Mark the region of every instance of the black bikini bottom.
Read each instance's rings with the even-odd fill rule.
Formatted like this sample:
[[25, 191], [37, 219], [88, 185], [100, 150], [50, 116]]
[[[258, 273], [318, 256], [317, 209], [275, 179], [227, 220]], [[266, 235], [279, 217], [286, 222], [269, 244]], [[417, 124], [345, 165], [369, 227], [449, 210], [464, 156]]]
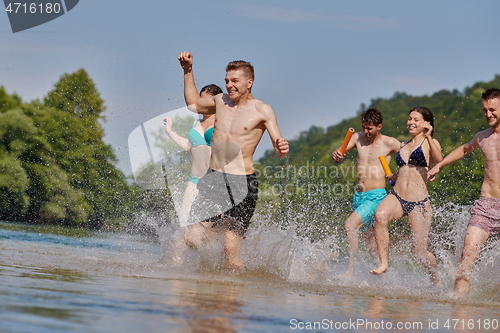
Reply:
[[422, 200], [421, 201], [413, 202], [407, 201], [403, 199], [393, 190], [393, 189], [389, 191], [389, 194], [392, 194], [397, 198], [401, 205], [404, 213], [404, 216], [406, 216], [418, 205], [422, 206], [423, 209], [425, 209], [424, 204], [426, 202], [430, 199], [428, 196]]

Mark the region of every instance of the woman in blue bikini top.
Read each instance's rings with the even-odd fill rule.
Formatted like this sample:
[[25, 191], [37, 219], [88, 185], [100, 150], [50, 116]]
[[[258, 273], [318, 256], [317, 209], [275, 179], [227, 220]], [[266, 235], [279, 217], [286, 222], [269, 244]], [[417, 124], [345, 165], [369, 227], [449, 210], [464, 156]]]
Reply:
[[191, 154], [192, 159], [191, 170], [188, 180], [194, 184], [197, 184], [198, 180], [206, 173], [210, 165], [210, 155], [211, 151], [210, 147], [212, 140], [214, 125], [214, 115], [208, 115], [208, 117], [196, 120], [189, 131], [187, 138], [181, 136], [172, 130], [173, 121], [169, 118], [165, 118], [166, 131], [171, 140], [175, 143], [182, 149]]
[[[196, 125], [200, 124], [200, 119], [196, 120], [188, 133], [188, 140], [190, 144], [190, 149], [203, 145], [210, 146], [212, 140], [214, 127], [213, 126], [213, 125], [206, 130], [203, 135], [200, 133], [199, 129], [196, 129]], [[203, 130], [203, 126], [201, 126], [202, 128]]]
[[[164, 118], [166, 132], [170, 139], [181, 148], [191, 154], [192, 160], [191, 169], [179, 214], [179, 222], [181, 226], [186, 226], [190, 208], [198, 192], [196, 185], [201, 177], [206, 173], [210, 165], [210, 156], [211, 152], [210, 145], [212, 141], [215, 115], [211, 114], [205, 114], [202, 119], [196, 120], [188, 133], [188, 137], [185, 138], [179, 135], [172, 130], [173, 121], [169, 118]], [[216, 95], [223, 92], [217, 85], [209, 85], [202, 88], [199, 96], [206, 97]]]
[[426, 267], [434, 285], [439, 281], [435, 256], [427, 250], [428, 235], [430, 228], [432, 215], [427, 186], [427, 172], [428, 168], [443, 159], [440, 143], [433, 138], [434, 128], [434, 118], [432, 112], [426, 107], [416, 107], [411, 110], [407, 122], [407, 127], [413, 139], [403, 143], [395, 158], [399, 167], [398, 172], [388, 177], [396, 181], [394, 187], [378, 206], [376, 213], [375, 231], [380, 263], [378, 267], [370, 272], [374, 274], [381, 274], [386, 272], [388, 268], [388, 250], [389, 242], [388, 223], [407, 215], [412, 233], [413, 249], [415, 257]]

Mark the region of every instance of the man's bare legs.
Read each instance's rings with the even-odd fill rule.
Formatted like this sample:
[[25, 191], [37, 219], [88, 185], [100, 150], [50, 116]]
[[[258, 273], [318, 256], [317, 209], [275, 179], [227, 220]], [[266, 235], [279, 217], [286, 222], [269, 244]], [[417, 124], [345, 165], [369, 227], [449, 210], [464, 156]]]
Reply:
[[358, 234], [359, 230], [363, 223], [361, 217], [358, 213], [354, 212], [349, 216], [345, 223], [345, 228], [347, 236], [349, 252], [349, 260], [346, 272], [339, 277], [352, 277], [354, 274], [356, 258], [358, 252], [359, 244], [359, 238]]
[[213, 224], [212, 222], [202, 222], [193, 224], [186, 227], [184, 239], [181, 243], [176, 244], [174, 251], [174, 261], [177, 260], [181, 262], [180, 255], [189, 247], [197, 249], [199, 245], [210, 239], [214, 239], [221, 234], [224, 238], [225, 269], [231, 272], [238, 272], [242, 270], [241, 247], [242, 236], [232, 231], [218, 227], [216, 228], [212, 228]]
[[182, 265], [182, 254], [186, 251], [188, 247], [196, 249], [198, 245], [202, 243], [208, 239], [214, 231], [211, 230], [212, 222], [201, 222], [189, 225], [180, 229], [184, 229], [183, 238], [178, 239], [173, 246], [172, 255], [173, 262], [177, 265]]
[[377, 250], [379, 258], [379, 266], [375, 269], [370, 271], [371, 274], [379, 275], [387, 272], [388, 268], [389, 237], [388, 224], [393, 221], [403, 216], [403, 212], [400, 204], [398, 200], [395, 196], [391, 194], [384, 198], [377, 208], [375, 216], [375, 237], [377, 246]]
[[190, 247], [196, 249], [198, 245], [204, 242], [212, 236], [214, 232], [212, 229], [213, 222], [200, 222], [198, 223], [192, 224], [186, 227], [185, 233], [184, 235], [185, 239], [185, 243]]
[[457, 271], [454, 288], [455, 290], [455, 295], [460, 298], [465, 297], [469, 292], [471, 284], [470, 280], [474, 265], [474, 263], [483, 245], [490, 235], [489, 233], [475, 226], [469, 226], [467, 229], [464, 241], [464, 247], [462, 251], [461, 259]]
[[375, 228], [372, 226], [362, 233], [364, 240], [366, 246], [368, 250], [370, 255], [375, 262], [378, 258], [377, 253], [377, 246], [375, 238]]
[[241, 257], [241, 242], [243, 237], [238, 234], [234, 232], [229, 230], [224, 230], [224, 242], [225, 264], [225, 268], [228, 272], [237, 273], [241, 271], [243, 265]]

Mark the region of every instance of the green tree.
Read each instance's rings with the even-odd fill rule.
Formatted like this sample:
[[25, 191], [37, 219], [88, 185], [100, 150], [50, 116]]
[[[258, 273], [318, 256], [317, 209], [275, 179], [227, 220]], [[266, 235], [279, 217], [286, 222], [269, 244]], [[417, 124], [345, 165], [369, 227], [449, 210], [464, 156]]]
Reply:
[[103, 119], [104, 103], [88, 74], [82, 69], [72, 74], [64, 74], [44, 100], [24, 104], [17, 95], [8, 95], [4, 88], [0, 86], [0, 217], [11, 220], [74, 225], [90, 225], [96, 227], [127, 219], [137, 204], [138, 193], [130, 188], [123, 174], [113, 166], [116, 159], [110, 146], [103, 142], [104, 131], [100, 123]]
[[0, 113], [10, 110], [20, 105], [21, 103], [21, 98], [18, 96], [14, 94], [15, 95], [9, 95], [5, 90], [5, 88], [0, 86]]
[[97, 227], [101, 226], [104, 222], [120, 217], [127, 211], [128, 203], [124, 201], [128, 198], [129, 187], [122, 172], [113, 166], [117, 162], [111, 147], [103, 142], [104, 131], [99, 121], [104, 119], [102, 115], [105, 109], [103, 101], [93, 82], [85, 70], [81, 69], [71, 74], [64, 74], [56, 84], [54, 90], [50, 91], [44, 101], [45, 105], [55, 109], [52, 117], [39, 125], [44, 129], [48, 142], [53, 147], [54, 156], [63, 171], [65, 171], [72, 187], [85, 193], [85, 198], [92, 208], [89, 213], [90, 223]]
[[74, 114], [81, 118], [90, 117], [100, 117], [105, 110], [104, 103], [92, 80], [83, 68], [71, 74], [64, 74], [54, 86], [54, 90], [50, 91], [44, 99], [46, 105], [71, 114]]
[[23, 113], [33, 123], [36, 130], [30, 138], [30, 144], [26, 146], [19, 158], [31, 181], [26, 193], [30, 198], [30, 206], [24, 219], [31, 222], [41, 221], [69, 225], [81, 225], [88, 222], [88, 213], [91, 209], [90, 205], [86, 202], [83, 190], [74, 188], [70, 183], [68, 175], [61, 167], [57, 159], [58, 153], [50, 143], [51, 136], [47, 135], [46, 129], [52, 129], [49, 134], [59, 133], [59, 124], [57, 120], [60, 111], [46, 106], [37, 102], [22, 106]]
[[[0, 209], [2, 218], [19, 219], [26, 211], [29, 204], [29, 197], [25, 192], [29, 185], [29, 181], [28, 176], [23, 168], [19, 157], [30, 144], [30, 138], [36, 131], [31, 119], [27, 117], [19, 110], [9, 110], [0, 113]], [[6, 100], [5, 95], [0, 98]]]

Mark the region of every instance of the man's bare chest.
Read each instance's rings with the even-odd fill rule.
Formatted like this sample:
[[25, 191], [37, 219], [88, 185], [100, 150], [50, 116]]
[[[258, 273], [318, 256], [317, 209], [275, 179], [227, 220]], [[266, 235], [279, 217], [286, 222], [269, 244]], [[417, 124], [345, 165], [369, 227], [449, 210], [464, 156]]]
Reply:
[[262, 126], [263, 120], [259, 113], [250, 111], [245, 112], [244, 110], [229, 110], [216, 115], [215, 124], [215, 129], [223, 131], [227, 133], [243, 135], [248, 133], [258, 128], [260, 129]]

